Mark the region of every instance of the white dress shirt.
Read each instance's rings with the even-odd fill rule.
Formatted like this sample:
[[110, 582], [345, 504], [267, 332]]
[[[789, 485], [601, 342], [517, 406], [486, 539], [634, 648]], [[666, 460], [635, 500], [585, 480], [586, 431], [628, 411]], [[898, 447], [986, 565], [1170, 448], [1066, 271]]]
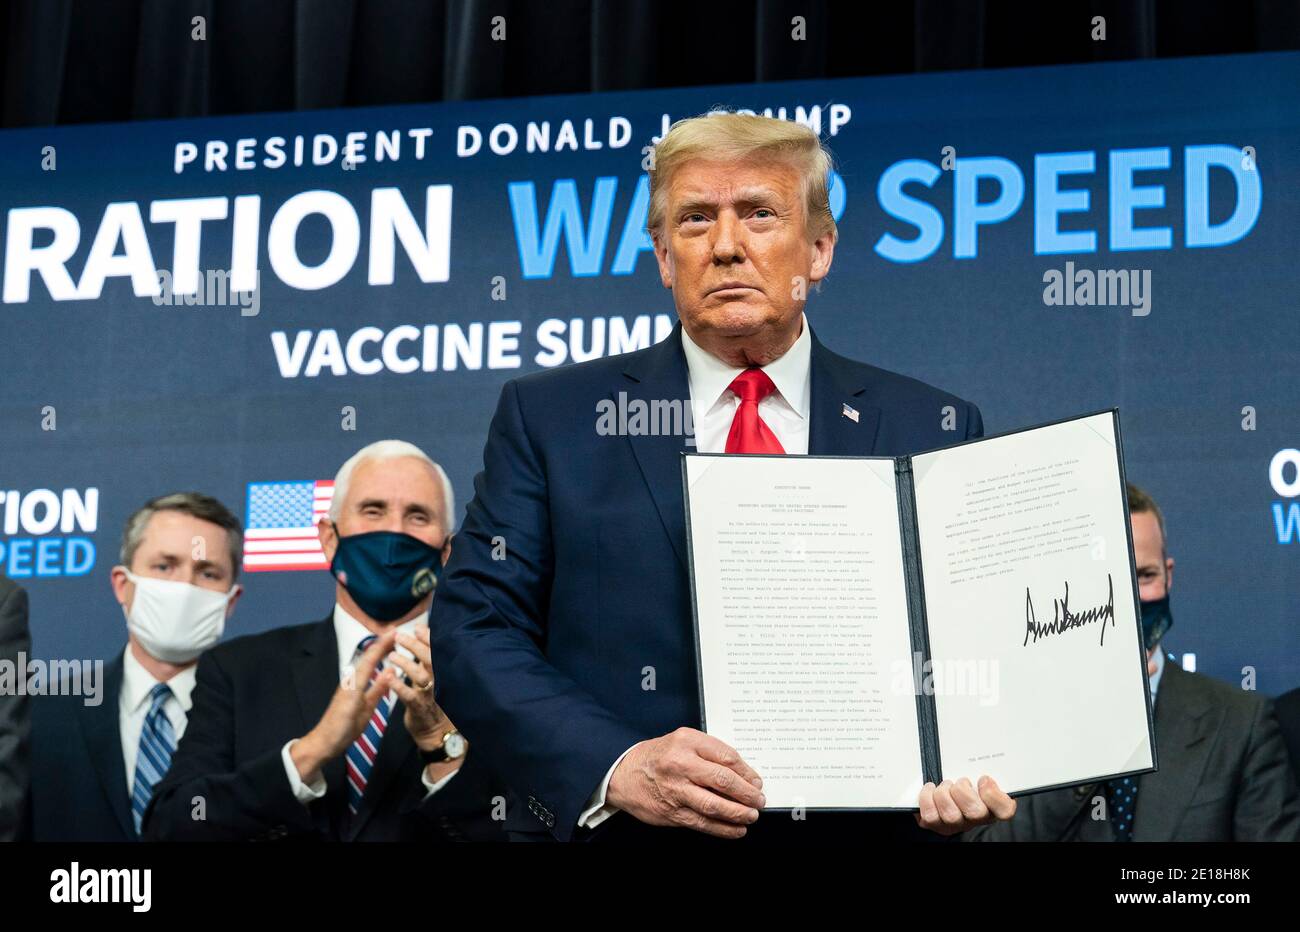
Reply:
[[[358, 644], [373, 633], [336, 603], [333, 616], [339, 660], [340, 682], [347, 675], [359, 658]], [[309, 785], [303, 781], [291, 757], [291, 749], [298, 739], [292, 739], [282, 747], [282, 757], [287, 777], [295, 797], [305, 805], [325, 796], [326, 786], [323, 774], [318, 774], [316, 780]], [[421, 767], [421, 779], [426, 789], [426, 799], [450, 782], [458, 770], [453, 771], [436, 782], [429, 780], [426, 767]], [[399, 625], [397, 631], [413, 636], [415, 626], [428, 623], [428, 613], [426, 612]], [[390, 690], [389, 700], [396, 701], [396, 691]]]
[[1166, 660], [1163, 649], [1158, 643], [1151, 658], [1155, 662], [1156, 668], [1155, 673], [1149, 676], [1149, 686], [1152, 703], [1153, 707], [1156, 699], [1159, 684]]
[[[775, 434], [786, 454], [804, 454], [808, 452], [810, 398], [810, 361], [811, 339], [806, 319], [801, 319], [801, 333], [786, 354], [761, 368], [774, 382], [776, 390], [759, 402], [758, 409], [761, 418]], [[722, 453], [741, 399], [728, 387], [745, 369], [731, 366], [699, 347], [683, 329], [681, 334], [684, 354], [686, 358], [696, 444], [696, 451], [704, 453]]]
[[[119, 726], [128, 795], [133, 792], [138, 751], [144, 722], [150, 708], [150, 692], [159, 681], [136, 659], [128, 643], [124, 656], [123, 680], [119, 694]], [[196, 665], [191, 665], [166, 681], [172, 692], [161, 707], [169, 722], [177, 745], [186, 728], [188, 713], [192, 704], [192, 694], [196, 680]]]
[[[807, 455], [809, 442], [811, 337], [805, 315], [801, 320], [801, 333], [786, 354], [760, 368], [772, 379], [776, 390], [759, 402], [758, 414], [776, 436], [786, 454]], [[744, 369], [731, 366], [698, 346], [682, 328], [682, 348], [686, 359], [693, 418], [695, 450], [702, 453], [723, 453], [740, 400], [729, 386]], [[609, 780], [630, 747], [613, 764], [579, 816], [578, 827], [594, 828], [620, 810], [606, 803]]]

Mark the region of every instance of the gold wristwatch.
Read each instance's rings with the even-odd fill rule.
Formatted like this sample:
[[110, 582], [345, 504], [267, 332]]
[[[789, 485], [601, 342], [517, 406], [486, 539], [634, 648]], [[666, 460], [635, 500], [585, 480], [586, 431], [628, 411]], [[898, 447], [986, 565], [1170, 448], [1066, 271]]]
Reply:
[[460, 759], [465, 755], [467, 748], [467, 742], [458, 730], [453, 729], [444, 733], [442, 740], [439, 746], [433, 749], [420, 751], [420, 756], [424, 764], [435, 764]]

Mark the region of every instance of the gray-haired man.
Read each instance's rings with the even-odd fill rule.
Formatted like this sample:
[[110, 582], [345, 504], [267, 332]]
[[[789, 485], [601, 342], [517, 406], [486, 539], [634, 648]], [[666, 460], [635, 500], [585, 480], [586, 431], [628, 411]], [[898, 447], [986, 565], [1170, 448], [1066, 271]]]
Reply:
[[[390, 440], [370, 444], [351, 457], [337, 472], [329, 518], [318, 525], [321, 545], [335, 579], [330, 612], [322, 619], [233, 640], [208, 653], [200, 662], [191, 726], [146, 818], [146, 838], [166, 841], [304, 838], [347, 841], [441, 841], [503, 839], [504, 796], [491, 787], [486, 764], [435, 701], [427, 619], [443, 564], [451, 550], [455, 500], [443, 469], [412, 443]], [[203, 801], [202, 818], [195, 816], [195, 799]]]

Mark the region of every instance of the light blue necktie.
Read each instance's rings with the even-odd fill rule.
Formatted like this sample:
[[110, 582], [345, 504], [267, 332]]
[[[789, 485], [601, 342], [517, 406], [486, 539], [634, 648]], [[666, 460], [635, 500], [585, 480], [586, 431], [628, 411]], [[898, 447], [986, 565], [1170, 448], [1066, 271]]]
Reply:
[[138, 750], [132, 794], [132, 813], [137, 834], [139, 834], [144, 814], [152, 797], [154, 788], [168, 770], [175, 747], [175, 740], [172, 724], [163, 711], [166, 700], [174, 694], [165, 683], [157, 683], [150, 692], [151, 705], [144, 721]]

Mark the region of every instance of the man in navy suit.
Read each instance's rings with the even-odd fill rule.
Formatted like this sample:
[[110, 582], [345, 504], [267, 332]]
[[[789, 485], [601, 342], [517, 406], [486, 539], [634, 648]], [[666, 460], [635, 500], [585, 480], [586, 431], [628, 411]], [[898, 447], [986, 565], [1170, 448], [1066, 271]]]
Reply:
[[188, 723], [199, 655], [218, 641], [242, 589], [236, 582], [242, 547], [242, 528], [238, 518], [216, 499], [197, 493], [177, 493], [153, 499], [130, 516], [124, 532], [119, 564], [112, 569], [111, 584], [126, 617], [128, 640], [125, 650], [102, 666], [99, 691], [91, 695], [77, 683], [67, 683], [55, 694], [32, 700], [32, 792], [33, 832], [36, 841], [134, 841], [139, 838], [142, 818], [154, 791], [169, 768], [171, 756]]
[[[683, 451], [844, 455], [901, 455], [983, 435], [977, 407], [921, 382], [835, 355], [814, 338], [803, 312], [807, 290], [829, 272], [836, 236], [827, 190], [831, 160], [814, 133], [796, 124], [755, 116], [716, 114], [675, 124], [653, 151], [648, 221], [663, 285], [672, 290], [680, 322], [664, 342], [639, 352], [522, 377], [505, 385], [490, 429], [481, 473], [430, 621], [439, 701], [514, 792], [505, 823], [513, 838], [646, 838], [746, 836], [818, 840], [843, 832], [859, 839], [900, 828], [897, 818], [812, 815], [805, 823], [773, 815], [754, 825], [764, 804], [760, 778], [728, 744], [701, 732], [679, 457]], [[915, 824], [944, 835], [1013, 815], [1016, 803], [985, 777], [977, 788], [967, 780], [922, 788]], [[688, 412], [694, 435], [690, 447], [675, 422], [659, 423], [659, 414]]]

